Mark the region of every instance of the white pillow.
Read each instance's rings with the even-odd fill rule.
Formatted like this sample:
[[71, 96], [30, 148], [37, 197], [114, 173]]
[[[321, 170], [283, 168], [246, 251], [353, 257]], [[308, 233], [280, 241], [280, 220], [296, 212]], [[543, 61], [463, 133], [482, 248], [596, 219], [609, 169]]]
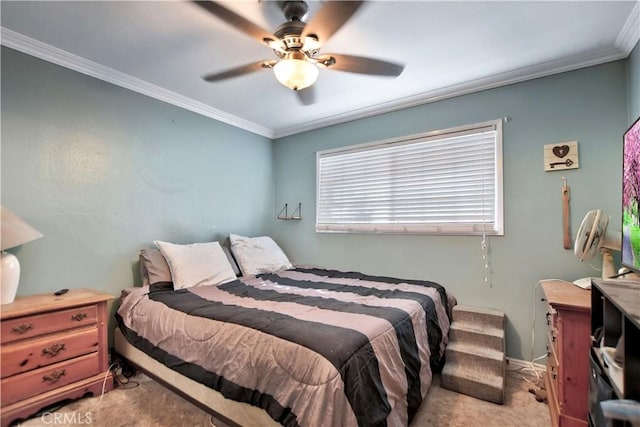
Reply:
[[235, 280], [236, 276], [227, 258], [218, 242], [198, 243], [183, 245], [160, 241], [154, 241], [169, 265], [174, 286], [174, 289], [179, 289], [205, 285], [217, 285]]
[[292, 268], [292, 265], [287, 257], [278, 245], [271, 238], [266, 236], [250, 238], [233, 234], [230, 234], [229, 237], [231, 249], [243, 275], [255, 275], [263, 273], [270, 273], [280, 270]]

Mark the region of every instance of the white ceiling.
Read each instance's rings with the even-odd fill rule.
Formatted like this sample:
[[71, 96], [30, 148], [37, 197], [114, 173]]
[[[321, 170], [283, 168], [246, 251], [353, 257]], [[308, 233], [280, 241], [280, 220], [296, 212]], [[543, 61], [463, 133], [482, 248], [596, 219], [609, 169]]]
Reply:
[[[368, 2], [322, 47], [322, 53], [340, 53], [379, 58], [405, 64], [405, 71], [397, 78], [372, 76], [322, 69], [316, 85], [316, 103], [308, 106], [301, 105], [292, 91], [279, 84], [270, 69], [215, 83], [203, 82], [202, 75], [264, 59], [276, 59], [272, 51], [191, 3], [180, 1], [1, 1], [2, 44], [21, 51], [265, 136], [274, 138], [466, 93], [628, 57], [640, 36], [640, 3], [636, 1], [387, 1]], [[271, 32], [285, 20], [274, 1], [224, 1], [226, 6]], [[321, 2], [309, 1], [311, 13], [321, 6]]]

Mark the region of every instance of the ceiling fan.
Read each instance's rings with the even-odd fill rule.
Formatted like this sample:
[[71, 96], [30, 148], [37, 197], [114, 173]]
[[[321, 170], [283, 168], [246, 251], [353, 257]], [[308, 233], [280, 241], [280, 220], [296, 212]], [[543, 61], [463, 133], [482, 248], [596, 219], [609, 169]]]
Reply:
[[364, 2], [360, 1], [326, 1], [307, 23], [303, 21], [308, 11], [308, 5], [303, 1], [277, 1], [287, 21], [276, 28], [273, 34], [225, 7], [215, 1], [194, 1], [198, 6], [265, 45], [273, 50], [277, 58], [273, 60], [263, 60], [207, 75], [202, 78], [210, 83], [266, 69], [273, 69], [276, 77], [281, 84], [295, 91], [303, 104], [313, 103], [314, 95], [312, 88], [319, 74], [318, 67], [356, 73], [385, 76], [399, 76], [405, 67], [399, 64], [372, 58], [340, 54], [320, 54], [320, 48], [335, 32], [345, 24]]

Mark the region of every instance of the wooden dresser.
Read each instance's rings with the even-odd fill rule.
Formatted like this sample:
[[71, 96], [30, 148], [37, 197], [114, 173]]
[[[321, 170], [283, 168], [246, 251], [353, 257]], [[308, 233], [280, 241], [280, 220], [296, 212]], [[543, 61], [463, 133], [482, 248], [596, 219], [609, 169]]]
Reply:
[[73, 289], [59, 297], [51, 293], [18, 298], [12, 303], [0, 306], [1, 316], [0, 356], [1, 370], [0, 390], [2, 427], [8, 426], [13, 421], [33, 415], [41, 409], [61, 400], [78, 398], [88, 393], [99, 396], [105, 383], [105, 392], [113, 389], [113, 379], [108, 369], [107, 322], [107, 302], [114, 297], [104, 293], [87, 289]]
[[553, 426], [587, 426], [588, 413], [589, 367], [589, 351], [591, 344], [591, 317], [590, 313], [591, 301], [591, 293], [569, 282], [553, 280], [545, 280], [542, 285], [547, 305], [547, 372], [545, 378], [550, 413]]

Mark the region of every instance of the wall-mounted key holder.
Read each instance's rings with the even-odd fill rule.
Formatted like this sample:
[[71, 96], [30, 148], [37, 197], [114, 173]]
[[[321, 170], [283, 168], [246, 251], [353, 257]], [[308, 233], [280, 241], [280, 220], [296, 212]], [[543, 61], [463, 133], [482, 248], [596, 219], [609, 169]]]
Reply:
[[571, 169], [575, 169], [579, 168], [578, 151], [578, 141], [572, 141], [568, 142], [564, 142], [544, 145], [544, 171], [554, 171]]

